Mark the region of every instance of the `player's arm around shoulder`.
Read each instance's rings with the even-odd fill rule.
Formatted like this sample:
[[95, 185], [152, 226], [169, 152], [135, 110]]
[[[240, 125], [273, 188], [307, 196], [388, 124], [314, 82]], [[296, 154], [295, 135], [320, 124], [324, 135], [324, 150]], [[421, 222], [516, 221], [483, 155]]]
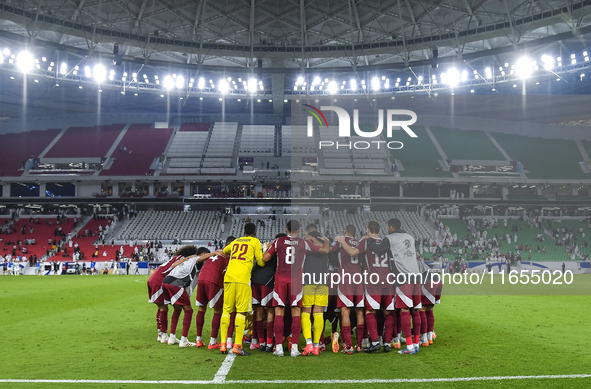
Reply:
[[253, 239], [252, 245], [253, 243], [254, 257], [256, 261], [256, 262], [260, 267], [264, 267], [266, 262], [263, 260], [263, 256], [261, 244], [259, 240], [260, 239], [254, 238]]
[[371, 237], [367, 239], [367, 248], [379, 255], [381, 255], [389, 251], [390, 249], [390, 242], [386, 236], [378, 245], [375, 240], [375, 239], [371, 238]]

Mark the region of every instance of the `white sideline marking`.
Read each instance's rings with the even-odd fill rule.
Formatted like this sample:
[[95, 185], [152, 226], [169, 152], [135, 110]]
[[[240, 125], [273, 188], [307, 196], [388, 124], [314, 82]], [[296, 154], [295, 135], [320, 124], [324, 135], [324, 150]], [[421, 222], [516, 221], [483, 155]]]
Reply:
[[231, 352], [233, 351], [229, 350], [229, 352], [215, 376], [214, 375], [213, 383], [224, 383], [229, 372], [235, 359], [236, 355]]
[[562, 379], [585, 378], [591, 378], [591, 374], [551, 375], [511, 376], [494, 376], [472, 377], [445, 378], [403, 379], [377, 379], [355, 380], [243, 380], [230, 380], [226, 381], [225, 378], [235, 358], [235, 355], [228, 355], [225, 360], [220, 369], [213, 380], [197, 380], [193, 381], [185, 380], [76, 380], [64, 379], [60, 380], [44, 379], [0, 379], [0, 383], [61, 383], [110, 384], [176, 384], [199, 385], [222, 384], [280, 384], [284, 383], [301, 384], [345, 384], [349, 383], [360, 384], [383, 383], [421, 383], [444, 382], [485, 381], [517, 380], [538, 379]]

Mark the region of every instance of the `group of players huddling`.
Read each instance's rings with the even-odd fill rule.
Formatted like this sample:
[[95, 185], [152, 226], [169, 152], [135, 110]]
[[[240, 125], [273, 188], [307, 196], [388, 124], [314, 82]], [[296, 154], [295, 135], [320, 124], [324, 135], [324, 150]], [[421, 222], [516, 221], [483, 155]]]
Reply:
[[[380, 226], [377, 221], [368, 221], [366, 236], [356, 240], [356, 228], [351, 225], [331, 243], [319, 233], [314, 223], [306, 226], [304, 238], [300, 237], [300, 223], [294, 219], [287, 223], [286, 234], [279, 234], [273, 242], [262, 247], [256, 236], [256, 226], [252, 223], [245, 224], [243, 238], [228, 237], [223, 250], [211, 252], [205, 247], [184, 246], [167, 262], [158, 267], [148, 279], [149, 301], [158, 305], [157, 317], [158, 341], [182, 347], [203, 347], [202, 333], [207, 305], [214, 310], [208, 347], [226, 353], [230, 350], [237, 355], [250, 355], [243, 346], [243, 341], [250, 343], [250, 349], [271, 352], [278, 356], [284, 356], [283, 343], [287, 340], [287, 350], [292, 357], [302, 355], [317, 355], [325, 349], [325, 343], [331, 344], [334, 353], [339, 352], [339, 334], [336, 326], [341, 322], [342, 353], [389, 351], [395, 347], [401, 355], [417, 354], [422, 346], [429, 346], [435, 340], [433, 307], [440, 302], [441, 284], [432, 282], [428, 267], [416, 253], [414, 238], [402, 230], [399, 219], [389, 219], [386, 237], [379, 238]], [[196, 287], [196, 342], [187, 339], [193, 316], [191, 296]], [[332, 321], [332, 336], [324, 340], [324, 331], [326, 319]], [[184, 312], [181, 340], [176, 338], [176, 331], [181, 312]], [[333, 273], [345, 275], [336, 286], [330, 282]], [[168, 305], [174, 307], [168, 336]], [[298, 345], [302, 331], [306, 344], [301, 354]], [[355, 326], [356, 344], [351, 340]], [[221, 326], [221, 342], [216, 341]]]

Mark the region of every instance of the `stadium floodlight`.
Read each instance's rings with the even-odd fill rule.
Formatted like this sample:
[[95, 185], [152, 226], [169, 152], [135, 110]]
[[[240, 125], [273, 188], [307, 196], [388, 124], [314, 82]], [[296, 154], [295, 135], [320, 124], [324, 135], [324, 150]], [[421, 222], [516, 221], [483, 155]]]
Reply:
[[466, 82], [468, 79], [468, 73], [465, 69], [464, 71], [463, 69], [461, 77], [462, 82]]
[[219, 91], [223, 94], [227, 93], [229, 90], [229, 86], [228, 82], [224, 79], [221, 79], [218, 84], [218, 87]]
[[336, 83], [337, 82], [331, 81], [330, 82], [328, 85], [328, 92], [331, 94], [336, 94], [338, 91], [338, 87]]
[[85, 66], [84, 69], [85, 75], [88, 79], [89, 78], [93, 75], [92, 74], [91, 70], [89, 66]]
[[516, 64], [515, 71], [518, 77], [525, 79], [530, 77], [533, 72], [533, 68], [534, 64], [531, 59], [530, 59], [526, 57], [522, 57], [520, 58], [519, 58]]
[[450, 68], [445, 75], [445, 82], [452, 87], [454, 87], [459, 84], [460, 80], [460, 74], [456, 68]]
[[185, 82], [184, 77], [179, 75], [179, 77], [178, 75], [175, 82], [175, 86], [179, 89], [183, 88]]
[[259, 88], [262, 92], [264, 90], [264, 86], [263, 85], [259, 85]]
[[10, 52], [11, 53], [9, 48], [4, 48], [2, 52], [3, 52], [4, 56], [6, 57], [10, 56]]
[[350, 86], [351, 90], [357, 90], [357, 83], [355, 79], [351, 79], [350, 82]]
[[197, 87], [200, 89], [203, 89], [205, 84], [205, 82], [204, 78], [200, 78], [198, 81]]
[[107, 74], [106, 70], [104, 66], [100, 64], [96, 64], [93, 70], [93, 78], [99, 83], [100, 83], [104, 82], [107, 76]]
[[315, 78], [314, 76], [313, 85], [315, 85], [320, 84], [321, 82], [320, 78], [317, 75]]
[[32, 55], [32, 54], [27, 51], [21, 51], [16, 58], [16, 64], [19, 70], [23, 72], [24, 73], [26, 73], [33, 69], [34, 65], [34, 59]]
[[298, 76], [296, 83], [297, 86], [298, 84], [298, 86], [302, 84], [303, 84], [304, 80], [305, 79], [301, 76]]
[[248, 87], [248, 91], [251, 93], [256, 93], [257, 89], [257, 79], [253, 78], [249, 78], [247, 83]]
[[487, 67], [485, 70], [485, 77], [488, 79], [492, 78], [492, 72], [491, 68]]
[[375, 92], [376, 91], [380, 89], [380, 80], [376, 77], [375, 76], [372, 80], [371, 85], [372, 83], [372, 88]]
[[163, 84], [164, 88], [169, 90], [173, 88], [174, 86], [174, 82], [173, 78], [169, 75], [166, 75], [163, 80]]

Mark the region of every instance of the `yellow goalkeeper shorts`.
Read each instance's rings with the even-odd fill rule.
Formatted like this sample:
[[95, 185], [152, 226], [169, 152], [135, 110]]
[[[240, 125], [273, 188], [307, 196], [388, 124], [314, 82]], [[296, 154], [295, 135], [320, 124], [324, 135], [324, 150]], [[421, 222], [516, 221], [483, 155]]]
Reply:
[[223, 313], [242, 312], [247, 312], [251, 311], [252, 293], [251, 285], [233, 282], [226, 282], [224, 285], [224, 291], [223, 296], [224, 300], [223, 305]]
[[314, 305], [318, 306], [327, 307], [328, 305], [328, 295], [329, 291], [328, 286], [324, 285], [305, 285], [303, 288], [303, 298], [302, 303], [304, 307], [310, 307]]

